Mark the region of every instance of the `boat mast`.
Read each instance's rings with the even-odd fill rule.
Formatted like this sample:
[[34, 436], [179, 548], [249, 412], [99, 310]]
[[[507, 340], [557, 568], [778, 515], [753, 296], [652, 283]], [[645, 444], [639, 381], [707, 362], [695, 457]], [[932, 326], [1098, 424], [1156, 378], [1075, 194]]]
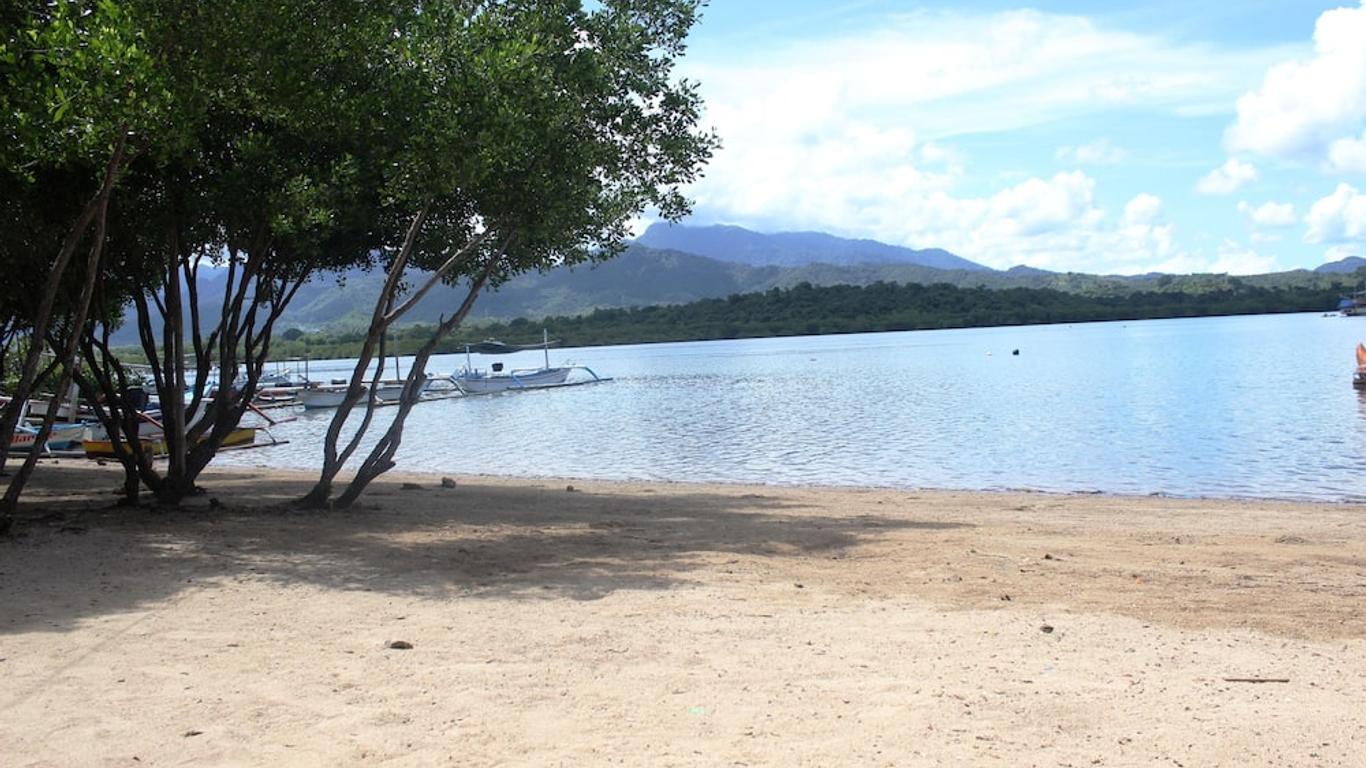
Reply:
[[550, 363], [548, 351], [548, 331], [543, 327], [543, 347], [545, 358], [545, 363], [544, 367], [548, 369], [550, 368]]

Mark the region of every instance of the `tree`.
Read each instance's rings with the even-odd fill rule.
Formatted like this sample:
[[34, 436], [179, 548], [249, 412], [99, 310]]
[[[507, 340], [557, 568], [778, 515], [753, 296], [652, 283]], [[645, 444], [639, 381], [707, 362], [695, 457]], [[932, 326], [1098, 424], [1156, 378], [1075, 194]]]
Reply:
[[[427, 359], [439, 343], [461, 323], [484, 286], [498, 284], [518, 273], [611, 257], [622, 248], [630, 219], [651, 206], [666, 218], [679, 219], [689, 208], [680, 188], [693, 179], [717, 143], [714, 136], [698, 130], [699, 100], [694, 84], [673, 78], [673, 67], [699, 9], [694, 0], [606, 0], [589, 11], [574, 3], [548, 1], [511, 3], [427, 3], [402, 34], [405, 67], [385, 80], [395, 93], [420, 93], [420, 99], [402, 101], [404, 124], [391, 127], [396, 153], [389, 187], [393, 211], [409, 211], [404, 240], [382, 251], [387, 278], [378, 296], [345, 399], [328, 427], [320, 479], [303, 501], [312, 507], [329, 504], [332, 482], [355, 451], [372, 420], [374, 400], [364, 378], [389, 328], [440, 279], [465, 285], [465, 299], [437, 324], [411, 366], [395, 416], [336, 503], [350, 505], [373, 479], [392, 467], [407, 416], [418, 397]], [[360, 399], [368, 398], [363, 417], [344, 445], [339, 438]], [[405, 292], [404, 276], [410, 266], [427, 270], [429, 277]]]
[[[159, 402], [168, 463], [163, 473], [144, 454], [122, 364], [108, 347], [109, 326], [87, 332], [84, 358], [92, 372], [85, 384], [100, 395], [99, 417], [107, 429], [121, 433], [115, 449], [129, 476], [125, 492], [136, 495], [135, 475], [167, 505], [195, 491], [195, 481], [251, 406], [267, 359], [276, 322], [302, 284], [319, 272], [364, 262], [386, 221], [374, 213], [380, 210], [378, 184], [364, 155], [378, 138], [366, 128], [366, 112], [374, 107], [367, 85], [371, 44], [383, 38], [390, 9], [376, 3], [348, 0], [325, 3], [267, 4], [228, 0], [208, 6], [165, 0], [141, 0], [149, 49], [168, 72], [178, 108], [174, 116], [186, 140], [158, 155], [146, 155], [130, 167], [109, 244], [114, 259], [104, 282], [132, 299], [141, 346]], [[219, 286], [217, 295], [200, 295], [201, 276], [211, 269]]]
[[[60, 225], [59, 245], [38, 255], [42, 280], [36, 305], [17, 325], [24, 327], [27, 343], [10, 401], [0, 413], [0, 437], [11, 435], [31, 394], [42, 355], [49, 342], [54, 317], [67, 318], [65, 342], [53, 348], [59, 373], [58, 395], [70, 384], [76, 360], [78, 331], [86, 322], [102, 252], [110, 198], [129, 157], [139, 149], [146, 128], [157, 120], [164, 100], [158, 73], [145, 52], [136, 20], [115, 0], [11, 4], [0, 12], [0, 85], [0, 131], [6, 139], [0, 153], [7, 189], [6, 212], [25, 209], [25, 204], [47, 193], [32, 186], [39, 176], [54, 170], [77, 168], [75, 186], [93, 188], [68, 222]], [[34, 450], [10, 484], [0, 505], [0, 518], [9, 515], [37, 459]], [[70, 307], [59, 307], [58, 298], [67, 279], [80, 286]], [[88, 254], [80, 273], [68, 275], [70, 260], [84, 244]], [[38, 441], [46, 439], [56, 415], [55, 398], [39, 431]], [[0, 470], [6, 464], [8, 439], [0, 443]], [[35, 240], [51, 240], [40, 233]]]

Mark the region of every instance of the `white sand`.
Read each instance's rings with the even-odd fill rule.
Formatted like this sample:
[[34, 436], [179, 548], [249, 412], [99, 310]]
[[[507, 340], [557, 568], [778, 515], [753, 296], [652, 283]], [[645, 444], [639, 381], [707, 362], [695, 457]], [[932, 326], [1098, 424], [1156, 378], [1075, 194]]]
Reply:
[[[319, 516], [270, 507], [305, 491], [306, 475], [213, 472], [203, 482], [227, 508], [174, 514], [79, 508], [111, 501], [118, 473], [64, 463], [42, 467], [15, 540], [0, 543], [0, 766], [671, 765], [1366, 766], [1366, 510], [1358, 506], [1100, 497], [617, 484], [468, 478], [446, 491], [432, 477], [392, 476], [376, 486], [365, 510]], [[1225, 678], [1289, 679], [1288, 683], [1225, 682]]]

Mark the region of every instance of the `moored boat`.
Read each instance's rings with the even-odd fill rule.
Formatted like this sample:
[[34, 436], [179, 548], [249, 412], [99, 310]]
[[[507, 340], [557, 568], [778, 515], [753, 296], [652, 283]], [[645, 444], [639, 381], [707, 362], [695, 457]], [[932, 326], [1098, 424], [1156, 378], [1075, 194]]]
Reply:
[[[342, 404], [349, 386], [344, 384], [314, 385], [297, 393], [299, 402], [306, 409], [311, 410], [315, 409], [336, 408]], [[397, 380], [381, 381], [375, 390], [377, 399], [382, 402], [396, 401], [401, 397], [405, 381]], [[430, 377], [420, 385], [419, 394], [425, 392], [431, 381]]]
[[[571, 372], [580, 366], [550, 366], [548, 333], [543, 330], [543, 344], [535, 346], [515, 346], [492, 340], [465, 345], [466, 367], [449, 377], [461, 391], [469, 395], [490, 394], [499, 392], [553, 387], [565, 385]], [[493, 363], [489, 370], [477, 369], [472, 362], [471, 353], [499, 355], [538, 349], [544, 352], [544, 365], [536, 368], [522, 368], [505, 370], [502, 363]]]
[[501, 364], [494, 364], [492, 372], [467, 368], [451, 377], [457, 387], [468, 394], [487, 394], [510, 390], [548, 387], [565, 384], [572, 367], [521, 369], [514, 369], [503, 372]]
[[[88, 435], [83, 443], [86, 456], [93, 458], [106, 458], [116, 456], [113, 444], [106, 433], [95, 435]], [[254, 443], [257, 431], [257, 427], [238, 427], [231, 431], [223, 441], [222, 447], [238, 447]], [[146, 449], [153, 455], [163, 455], [168, 451], [163, 432], [149, 435], [140, 433], [140, 439]]]
[[1366, 291], [1356, 293], [1352, 296], [1342, 298], [1337, 307], [1343, 316], [1357, 316], [1366, 317]]
[[[43, 450], [54, 451], [77, 450], [81, 447], [86, 430], [86, 425], [82, 423], [72, 424], [53, 424]], [[14, 453], [26, 453], [34, 449], [39, 431], [36, 427], [24, 425], [17, 428], [9, 442], [9, 450]]]

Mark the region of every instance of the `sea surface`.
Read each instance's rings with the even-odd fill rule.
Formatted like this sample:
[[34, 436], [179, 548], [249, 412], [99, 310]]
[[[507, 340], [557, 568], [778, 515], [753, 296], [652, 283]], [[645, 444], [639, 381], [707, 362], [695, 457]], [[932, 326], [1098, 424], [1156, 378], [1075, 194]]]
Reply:
[[[610, 383], [447, 400], [416, 405], [409, 419], [397, 460], [401, 470], [512, 476], [972, 489], [1000, 489], [1366, 501], [1366, 396], [1350, 386], [1354, 346], [1366, 337], [1366, 319], [1297, 314], [696, 342], [551, 350], [552, 362], [586, 364]], [[216, 465], [317, 468], [331, 411], [298, 412], [298, 419], [271, 429], [286, 445], [223, 455]], [[346, 375], [353, 362], [310, 362], [313, 380]], [[464, 365], [464, 355], [434, 357], [428, 370], [448, 373]], [[525, 352], [502, 359], [511, 367], [539, 366], [543, 353]], [[381, 409], [371, 436], [377, 436], [393, 409]]]

